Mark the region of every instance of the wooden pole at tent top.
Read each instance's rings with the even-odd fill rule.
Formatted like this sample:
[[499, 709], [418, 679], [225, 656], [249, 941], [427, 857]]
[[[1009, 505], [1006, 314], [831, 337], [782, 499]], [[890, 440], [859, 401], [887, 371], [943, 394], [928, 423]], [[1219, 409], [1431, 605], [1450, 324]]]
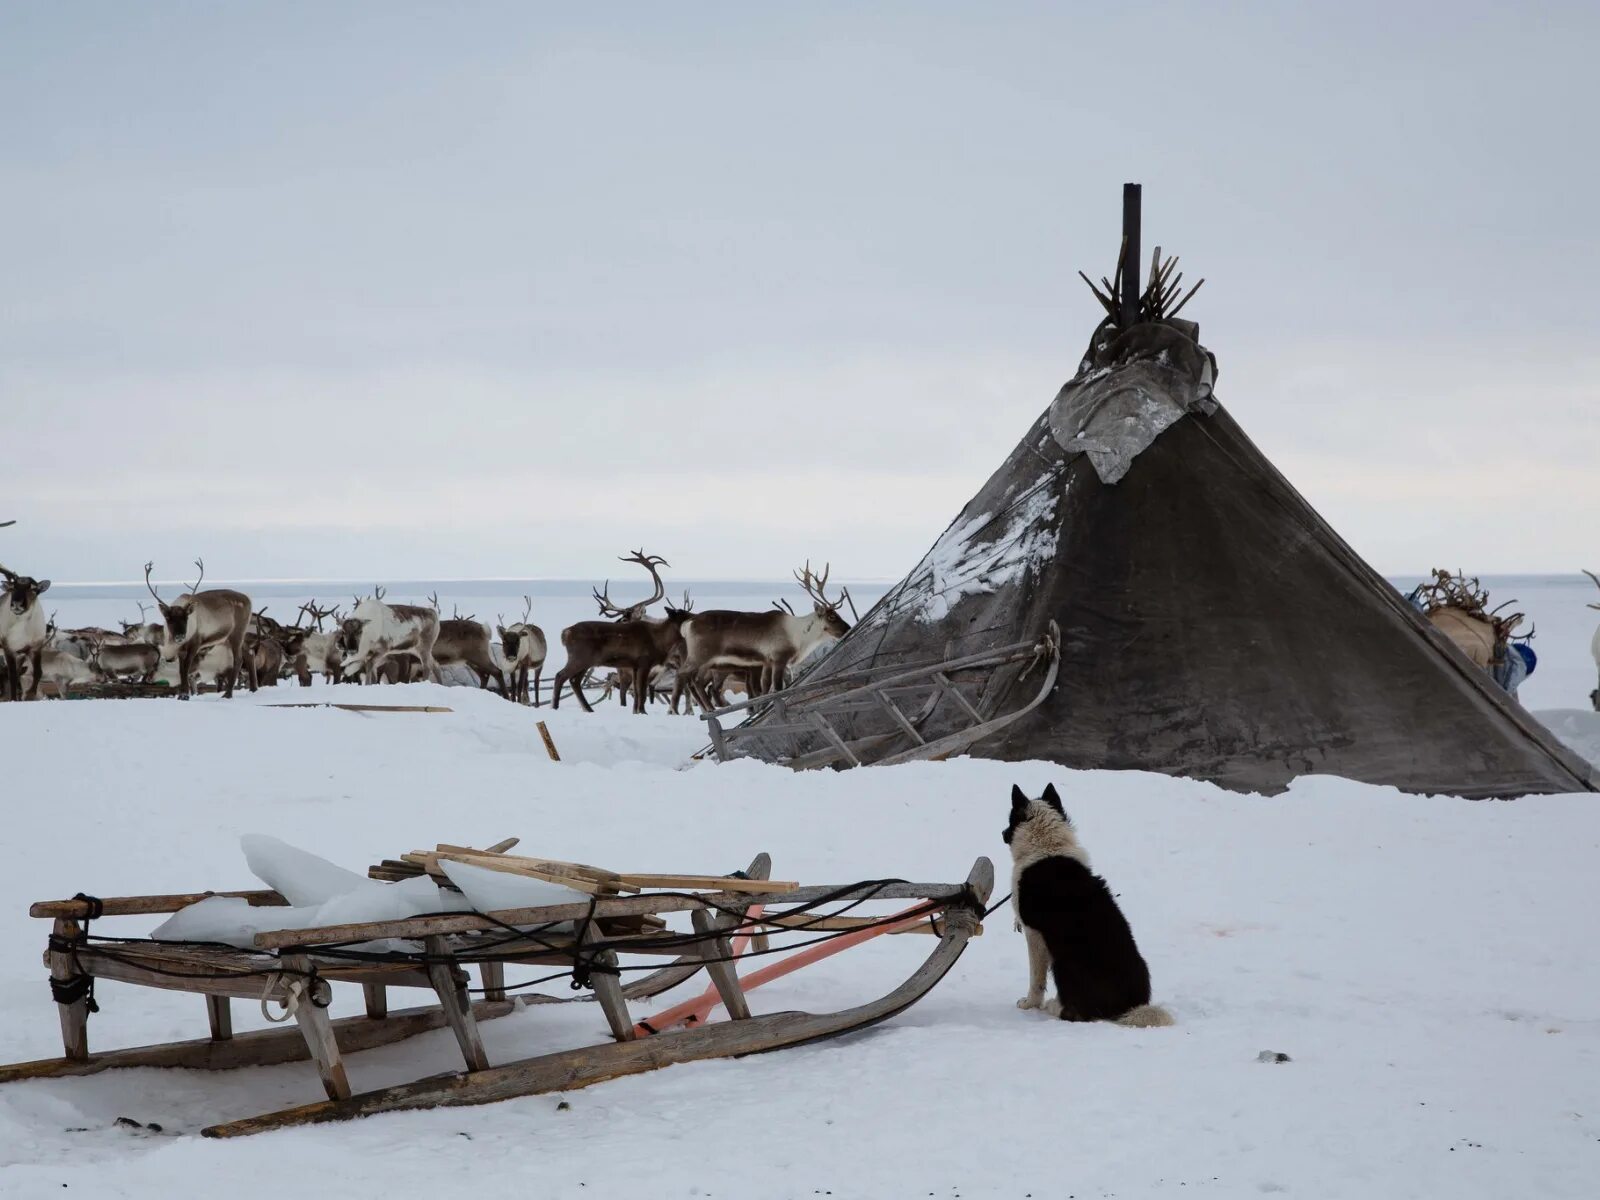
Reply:
[[1118, 281], [1120, 292], [1119, 326], [1127, 330], [1137, 321], [1141, 294], [1140, 277], [1141, 248], [1140, 244], [1141, 224], [1141, 202], [1142, 184], [1125, 182], [1123, 194], [1123, 225], [1122, 274]]

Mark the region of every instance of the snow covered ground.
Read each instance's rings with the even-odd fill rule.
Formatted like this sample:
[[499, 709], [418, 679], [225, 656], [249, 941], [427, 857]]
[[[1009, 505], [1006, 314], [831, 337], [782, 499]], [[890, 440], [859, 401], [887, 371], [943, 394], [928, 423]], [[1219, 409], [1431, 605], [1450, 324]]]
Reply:
[[[572, 1093], [214, 1142], [196, 1136], [201, 1126], [320, 1097], [309, 1064], [219, 1073], [136, 1071], [0, 1086], [0, 1197], [355, 1196], [730, 1197], [1591, 1196], [1600, 1167], [1600, 967], [1593, 951], [1600, 808], [1592, 795], [1465, 803], [1316, 777], [1271, 800], [1162, 777], [968, 761], [800, 775], [753, 764], [678, 768], [702, 740], [697, 720], [543, 710], [565, 761], [548, 761], [528, 711], [475, 691], [418, 685], [361, 694], [363, 701], [449, 704], [452, 714], [365, 714], [262, 706], [328, 692], [167, 701], [41, 703], [0, 708], [9, 847], [0, 892], [0, 1061], [58, 1054], [59, 1030], [40, 961], [47, 926], [24, 915], [34, 899], [250, 886], [238, 835], [271, 833], [353, 868], [437, 841], [482, 844], [519, 834], [526, 852], [638, 870], [727, 871], [769, 850], [777, 877], [829, 883], [889, 875], [960, 881], [980, 853], [995, 858], [1003, 894], [1008, 787], [1058, 783], [1097, 865], [1119, 894], [1177, 1028], [1144, 1030], [1062, 1024], [1013, 1007], [1025, 986], [1025, 949], [1002, 909], [939, 987], [906, 1014], [860, 1035], [750, 1059], [674, 1067]], [[879, 995], [906, 976], [932, 945], [925, 937], [882, 938], [751, 993], [755, 1011], [835, 1009]], [[108, 1048], [204, 1035], [200, 999], [102, 983], [90, 1045]], [[525, 1012], [483, 1026], [494, 1060], [603, 1040], [600, 1012], [582, 1004]], [[358, 1091], [458, 1066], [455, 1043], [442, 1031], [349, 1060]], [[252, 1004], [235, 1003], [238, 1028], [261, 1025]], [[161, 1134], [116, 1127], [122, 1115], [163, 1126]], [[134, 917], [103, 926], [143, 934], [155, 922]], [[334, 1015], [360, 1010], [341, 987]], [[1263, 1049], [1290, 1055], [1286, 1064], [1257, 1062]], [[638, 1008], [666, 1007], [702, 984]]]

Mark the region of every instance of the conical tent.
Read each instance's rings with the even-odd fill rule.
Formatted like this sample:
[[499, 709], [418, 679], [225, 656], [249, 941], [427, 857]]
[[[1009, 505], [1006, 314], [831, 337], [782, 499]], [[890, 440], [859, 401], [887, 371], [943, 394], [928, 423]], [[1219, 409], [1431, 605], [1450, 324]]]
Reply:
[[[1208, 780], [1239, 790], [1278, 791], [1299, 774], [1333, 774], [1414, 792], [1496, 797], [1594, 790], [1597, 776], [1443, 638], [1316, 513], [1210, 394], [1215, 364], [1186, 320], [1145, 319], [1120, 334], [1114, 316], [1097, 333], [1082, 367], [926, 555], [801, 681], [815, 693], [829, 679], [881, 678], [895, 668], [965, 657], [1060, 630], [1055, 685], [1022, 716], [962, 750], [974, 756], [1010, 760], [1044, 759], [1076, 768], [1144, 769]], [[827, 740], [853, 747], [860, 762], [879, 761], [960, 727], [973, 709], [932, 697], [912, 736], [888, 706], [812, 707], [828, 716]], [[800, 732], [744, 739], [748, 754], [777, 761], [798, 761], [826, 740], [804, 730], [804, 688], [791, 705], [759, 712], [750, 724]], [[1025, 708], [1038, 689], [1038, 676], [1015, 666], [1000, 670], [982, 691], [984, 716]]]

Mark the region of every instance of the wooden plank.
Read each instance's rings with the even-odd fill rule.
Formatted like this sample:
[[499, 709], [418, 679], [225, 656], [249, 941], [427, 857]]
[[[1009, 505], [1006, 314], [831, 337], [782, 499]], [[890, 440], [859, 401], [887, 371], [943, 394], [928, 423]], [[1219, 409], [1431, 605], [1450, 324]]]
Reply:
[[706, 961], [706, 968], [731, 1019], [745, 1020], [750, 1018], [750, 1012], [733, 961], [731, 941], [726, 937], [710, 935], [739, 923], [739, 919], [721, 913], [713, 914], [701, 909], [692, 911], [691, 916], [695, 932], [706, 939], [699, 944], [699, 948]]
[[[945, 933], [916, 973], [888, 994], [865, 1004], [826, 1015], [789, 1011], [732, 1023], [715, 1023], [640, 1040], [586, 1048], [535, 1057], [485, 1071], [424, 1080], [363, 1094], [343, 1102], [321, 1102], [210, 1127], [202, 1131], [206, 1137], [241, 1136], [278, 1128], [343, 1120], [387, 1111], [482, 1104], [520, 1096], [572, 1090], [677, 1063], [760, 1053], [815, 1041], [872, 1026], [905, 1010], [935, 986], [962, 954], [977, 917], [964, 909], [951, 912]], [[993, 886], [993, 868], [988, 859], [979, 858], [965, 884], [980, 901], [986, 901]]]
[[231, 1013], [231, 1001], [225, 996], [206, 995], [205, 999], [211, 1036], [215, 1040], [227, 1040], [233, 1036]]
[[[865, 928], [881, 922], [883, 918], [846, 916], [818, 917], [807, 915], [788, 917], [779, 915], [762, 917], [746, 924], [820, 932], [826, 931], [839, 932]], [[943, 931], [943, 909], [930, 914], [929, 920], [889, 930], [890, 935], [912, 934], [941, 936]], [[974, 929], [972, 936], [981, 936], [981, 925]]]
[[592, 895], [602, 894], [610, 890], [604, 885], [587, 878], [529, 866], [512, 860], [507, 856], [449, 854], [435, 854], [435, 861], [454, 862], [527, 878], [563, 885], [577, 891]]
[[[287, 900], [275, 891], [258, 889], [241, 891], [209, 891], [162, 895], [103, 898], [101, 916], [112, 916], [172, 913], [204, 899], [216, 896], [242, 898], [251, 906], [287, 906]], [[89, 917], [89, 906], [81, 900], [38, 901], [29, 908], [29, 916], [36, 918], [68, 918], [83, 919]]]
[[[350, 1098], [351, 1091], [343, 1061], [327, 1010], [315, 1003], [316, 993], [329, 985], [312, 980], [309, 985], [300, 995], [294, 1011], [295, 1019], [330, 1099], [339, 1100]], [[286, 969], [298, 972], [309, 972], [311, 965], [308, 957], [301, 955], [284, 956], [283, 962]]]
[[330, 708], [353, 712], [368, 713], [453, 713], [453, 708], [442, 706], [421, 706], [387, 705], [323, 702], [295, 702], [291, 703], [264, 704], [257, 707], [287, 709]]
[[[82, 1061], [88, 1057], [87, 1023], [88, 1013], [88, 999], [86, 995], [68, 1005], [57, 1002], [57, 1006], [65, 1058]], [[74, 951], [52, 951], [48, 955], [52, 980], [63, 982], [74, 978], [81, 972]], [[75, 943], [80, 936], [80, 928], [75, 921], [59, 917], [53, 924], [53, 933], [56, 939]]]
[[561, 762], [560, 756], [545, 721], [542, 720], [535, 722], [550, 759], [555, 762]]
[[796, 891], [800, 885], [793, 881], [774, 881], [753, 878], [744, 879], [734, 876], [643, 874], [630, 873], [621, 876], [624, 882], [634, 886], [636, 890], [653, 889], [696, 890], [719, 891], [725, 893], [750, 892], [774, 893]]
[[875, 695], [879, 705], [900, 728], [918, 744], [925, 744], [926, 740], [917, 729], [886, 693], [878, 690]]
[[725, 762], [729, 760], [729, 753], [725, 733], [715, 714], [706, 714], [704, 718], [707, 722], [709, 735], [711, 739], [714, 753], [719, 761]]
[[935, 672], [932, 677], [938, 688], [966, 713], [975, 724], [982, 723], [984, 719], [973, 705], [960, 691], [944, 672]]
[[[493, 920], [477, 915], [432, 915], [393, 921], [355, 923], [297, 930], [262, 931], [253, 938], [258, 950], [393, 938], [417, 939], [433, 934], [476, 932], [500, 928], [496, 922], [522, 926], [582, 920], [592, 913], [589, 903], [500, 910], [488, 914]], [[704, 907], [740, 909], [756, 903], [774, 905], [828, 899], [952, 899], [962, 894], [962, 886], [936, 883], [892, 882], [873, 886], [803, 886], [791, 892], [761, 893], [705, 893], [689, 896], [652, 894], [600, 899], [593, 903], [594, 916], [618, 916], [685, 912]]]
[[367, 1017], [377, 1020], [385, 1019], [388, 1015], [387, 989], [382, 984], [361, 984]]
[[523, 867], [546, 875], [559, 882], [582, 880], [584, 884], [570, 884], [578, 889], [595, 894], [591, 889], [596, 885], [602, 890], [618, 890], [621, 878], [614, 872], [584, 864], [499, 853], [441, 843], [433, 851], [416, 851], [403, 856], [404, 861], [433, 870], [439, 854], [462, 858], [492, 869], [498, 864]]
[[504, 970], [504, 963], [497, 961], [484, 961], [479, 964], [484, 998], [490, 1000], [501, 1000], [506, 998]]
[[451, 964], [452, 957], [448, 943], [442, 935], [425, 938], [425, 950], [430, 960], [427, 971], [469, 1070], [482, 1070], [488, 1067], [488, 1060], [472, 1015], [470, 998], [463, 979], [457, 977], [456, 970]]
[[819, 733], [837, 749], [851, 766], [861, 766], [860, 761], [820, 711], [811, 711], [807, 716], [815, 731]]
[[[108, 1070], [134, 1068], [229, 1070], [247, 1066], [265, 1066], [307, 1061], [310, 1051], [298, 1028], [278, 1027], [237, 1034], [228, 1041], [215, 1041], [209, 1038], [145, 1046], [94, 1054], [83, 1060], [56, 1058], [0, 1066], [0, 1084], [28, 1079], [91, 1075]], [[398, 1042], [447, 1025], [443, 1010], [435, 1004], [394, 1011], [385, 1018], [354, 1016], [331, 1021], [332, 1027], [341, 1052], [347, 1055]], [[478, 1022], [506, 1016], [515, 1010], [513, 1001], [479, 1002], [472, 1007]], [[524, 1004], [563, 1003], [568, 999], [530, 995], [523, 998]]]
[[[274, 970], [278, 965], [270, 960], [250, 965], [241, 951], [237, 965], [222, 956], [201, 958], [168, 952], [137, 951], [132, 947], [117, 947], [117, 958], [108, 958], [91, 949], [81, 949], [77, 958], [84, 969], [98, 979], [107, 979], [159, 989], [245, 999], [259, 999], [265, 990], [271, 999], [283, 999], [285, 981], [253, 972]], [[334, 981], [364, 982], [376, 976], [392, 986], [431, 986], [422, 972], [403, 964], [319, 964], [318, 969], [323, 976]], [[174, 965], [194, 968], [180, 973], [170, 973]]]
[[[589, 976], [590, 986], [606, 1018], [614, 1037], [622, 1042], [634, 1038], [633, 1024], [629, 1015], [619, 975], [607, 970], [592, 969]], [[593, 956], [596, 968], [615, 968], [618, 964], [617, 953], [607, 950]], [[586, 945], [602, 939], [601, 935], [591, 922], [583, 929], [582, 942]]]

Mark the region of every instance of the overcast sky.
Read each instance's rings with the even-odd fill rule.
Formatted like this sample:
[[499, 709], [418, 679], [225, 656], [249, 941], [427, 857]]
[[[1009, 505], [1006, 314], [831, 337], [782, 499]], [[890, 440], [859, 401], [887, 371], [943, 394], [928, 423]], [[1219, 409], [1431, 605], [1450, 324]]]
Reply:
[[681, 577], [780, 576], [808, 554], [850, 577], [899, 577], [1001, 461], [1075, 367], [1098, 311], [1074, 271], [1111, 272], [1124, 179], [1145, 183], [1145, 235], [1209, 281], [1188, 310], [1220, 362], [1219, 396], [1288, 477], [1381, 570], [1562, 571], [1600, 562], [1600, 277], [1593, 88], [1600, 6], [1589, 4], [1092, 5], [222, 4], [0, 4], [0, 389], [5, 563], [64, 581], [181, 574], [199, 553], [214, 577], [598, 576], [635, 545], [668, 556]]

